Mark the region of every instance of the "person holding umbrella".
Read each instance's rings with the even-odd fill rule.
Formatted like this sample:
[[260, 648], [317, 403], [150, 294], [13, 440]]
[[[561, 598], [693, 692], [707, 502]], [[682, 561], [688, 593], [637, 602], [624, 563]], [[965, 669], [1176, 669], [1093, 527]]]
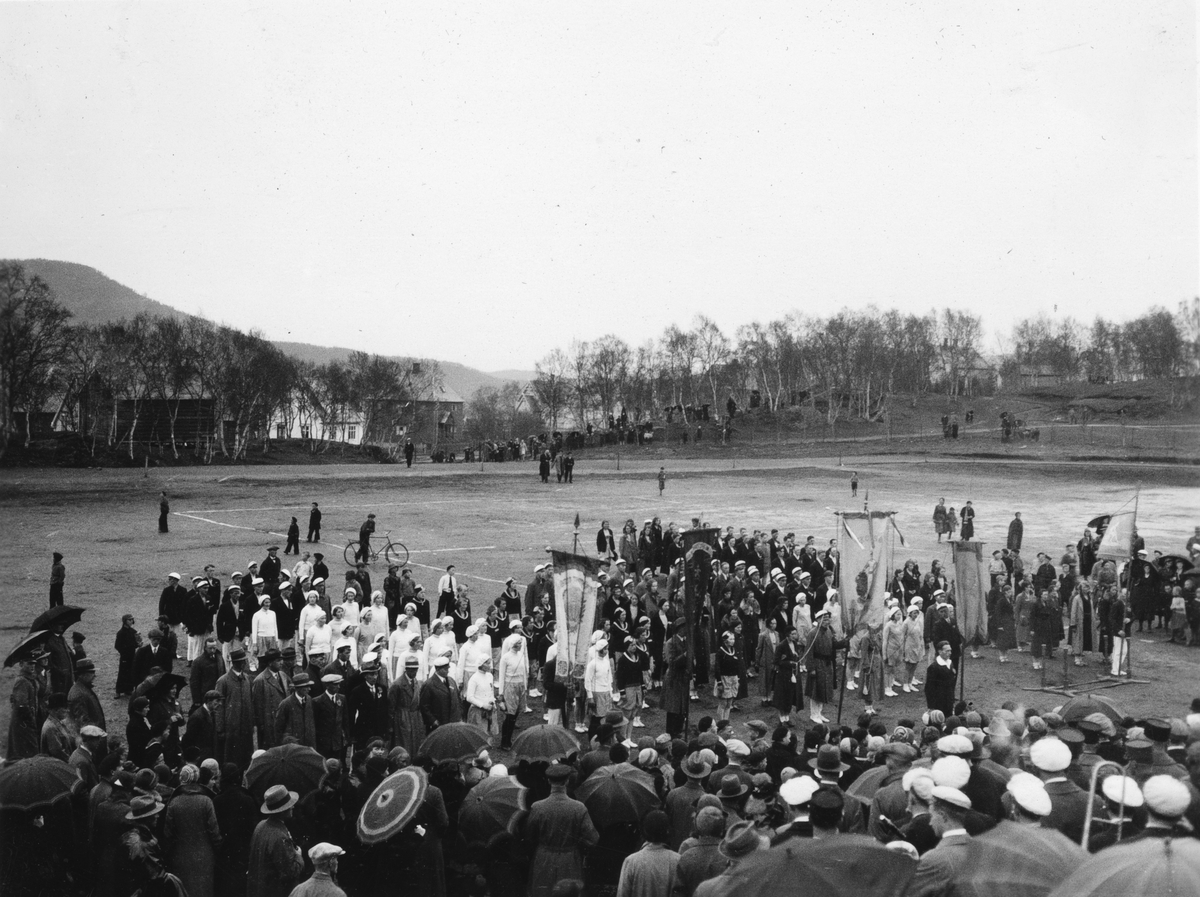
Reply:
[[570, 766], [555, 763], [545, 772], [552, 791], [548, 797], [533, 804], [526, 821], [525, 838], [532, 850], [529, 897], [550, 897], [558, 880], [583, 879], [583, 863], [585, 851], [598, 844], [599, 835], [584, 804], [567, 796], [567, 785], [573, 771]]
[[298, 794], [281, 785], [275, 785], [266, 790], [260, 812], [265, 818], [256, 826], [251, 842], [246, 897], [288, 897], [303, 870], [303, 862], [300, 848], [296, 846], [287, 825], [292, 815], [292, 809], [298, 801]]
[[45, 711], [45, 687], [36, 670], [37, 662], [47, 654], [42, 648], [36, 647], [18, 662], [18, 672], [10, 697], [11, 716], [7, 744], [6, 757], [10, 762], [37, 755], [39, 751], [41, 720]]

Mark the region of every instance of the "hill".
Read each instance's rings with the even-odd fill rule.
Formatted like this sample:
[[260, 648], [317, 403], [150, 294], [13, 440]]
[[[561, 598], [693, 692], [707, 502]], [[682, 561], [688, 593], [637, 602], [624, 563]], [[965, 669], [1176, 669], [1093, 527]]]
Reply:
[[73, 313], [75, 322], [96, 325], [133, 317], [140, 313], [186, 319], [189, 315], [162, 303], [151, 299], [85, 265], [60, 261], [36, 259], [19, 261], [28, 274], [40, 276], [51, 287], [59, 301]]
[[[30, 275], [38, 275], [50, 286], [59, 302], [71, 311], [74, 317], [73, 322], [94, 325], [131, 318], [140, 313], [185, 319], [193, 316], [145, 296], [86, 265], [56, 260], [17, 260]], [[509, 371], [490, 374], [456, 362], [438, 359], [444, 374], [445, 386], [468, 401], [479, 387], [498, 387], [508, 380], [529, 380], [533, 372]], [[335, 360], [345, 360], [351, 349], [276, 340], [275, 344], [284, 352], [294, 357], [320, 364]]]

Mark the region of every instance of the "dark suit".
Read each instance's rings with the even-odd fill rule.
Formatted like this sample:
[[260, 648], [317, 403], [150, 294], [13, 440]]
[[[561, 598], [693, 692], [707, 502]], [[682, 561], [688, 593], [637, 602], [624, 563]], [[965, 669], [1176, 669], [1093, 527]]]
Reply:
[[420, 711], [427, 730], [431, 731], [441, 724], [461, 721], [461, 699], [458, 687], [453, 681], [434, 674], [423, 684], [420, 695]]
[[315, 729], [315, 748], [328, 759], [344, 758], [346, 743], [346, 699], [342, 694], [333, 695], [324, 692], [311, 700]]
[[142, 683], [153, 667], [158, 667], [165, 672], [172, 672], [175, 655], [160, 639], [158, 651], [154, 650], [152, 643], [144, 645], [135, 652], [133, 668], [135, 685]]
[[290, 680], [283, 672], [276, 674], [267, 669], [254, 679], [251, 689], [253, 705], [255, 727], [258, 735], [258, 747], [262, 749], [273, 747], [278, 743], [275, 734], [275, 718], [279, 706], [293, 691]]
[[302, 703], [298, 693], [292, 693], [278, 707], [275, 719], [275, 744], [283, 744], [285, 736], [294, 737], [299, 744], [315, 748], [316, 744], [315, 721], [312, 698], [305, 698]]
[[1050, 815], [1042, 819], [1042, 825], [1059, 831], [1075, 843], [1079, 843], [1087, 816], [1088, 797], [1086, 792], [1073, 782], [1064, 779], [1045, 782], [1046, 793], [1050, 796], [1052, 806]]
[[353, 737], [356, 749], [365, 750], [367, 744], [374, 736], [388, 739], [390, 720], [386, 689], [378, 682], [371, 684], [364, 680], [353, 689], [347, 700], [348, 727]]
[[907, 893], [911, 897], [939, 897], [950, 892], [956, 882], [966, 870], [970, 837], [964, 833], [960, 832], [942, 838], [937, 847], [922, 856]]
[[215, 689], [217, 680], [226, 673], [226, 665], [221, 654], [218, 650], [211, 657], [206, 653], [202, 653], [192, 664], [189, 676], [189, 686], [192, 698], [192, 707], [197, 706], [203, 702], [205, 694], [209, 691]]
[[216, 722], [206, 706], [201, 702], [192, 711], [188, 718], [186, 730], [181, 740], [183, 748], [194, 747], [198, 749], [201, 761], [211, 758], [221, 760], [216, 728]]

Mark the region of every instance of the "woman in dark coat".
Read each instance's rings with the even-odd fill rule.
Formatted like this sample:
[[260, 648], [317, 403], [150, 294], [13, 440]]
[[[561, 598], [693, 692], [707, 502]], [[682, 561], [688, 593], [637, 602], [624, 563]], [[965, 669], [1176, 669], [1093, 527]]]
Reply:
[[189, 897], [214, 897], [216, 863], [221, 842], [221, 836], [211, 794], [208, 789], [199, 784], [199, 769], [191, 764], [185, 764], [180, 771], [180, 785], [165, 809], [163, 837], [166, 848], [166, 867], [181, 879]]
[[115, 688], [116, 697], [131, 695], [137, 684], [134, 673], [134, 660], [138, 649], [141, 645], [142, 637], [135, 627], [135, 618], [129, 614], [122, 616], [122, 626], [116, 636], [114, 647], [119, 656], [119, 662]]
[[953, 712], [955, 687], [957, 679], [957, 672], [951, 661], [951, 645], [944, 640], [937, 645], [938, 656], [928, 668], [925, 683], [925, 691], [928, 710], [939, 710], [949, 718]]
[[1017, 649], [1015, 608], [1011, 586], [1006, 585], [1001, 588], [995, 607], [996, 646], [999, 651], [999, 658], [1001, 663], [1009, 662], [1007, 651]]
[[224, 897], [244, 897], [247, 890], [247, 872], [249, 863], [251, 842], [255, 828], [260, 819], [259, 804], [242, 785], [242, 771], [236, 763], [228, 762], [222, 766], [220, 791], [213, 800], [214, 807], [222, 840], [218, 855], [219, 860], [216, 872], [217, 893]]
[[801, 678], [797, 667], [800, 660], [799, 631], [794, 629], [789, 634], [787, 639], [781, 641], [775, 654], [774, 705], [779, 713], [781, 725], [789, 722], [792, 707], [802, 702], [797, 685]]
[[838, 649], [848, 647], [848, 640], [838, 640], [830, 625], [830, 612], [826, 607], [816, 614], [815, 628], [810, 632], [805, 650], [807, 655], [806, 664], [808, 676], [805, 691], [810, 700], [810, 718], [815, 722], [828, 722], [823, 713], [823, 705], [836, 699], [838, 691], [836, 653]]

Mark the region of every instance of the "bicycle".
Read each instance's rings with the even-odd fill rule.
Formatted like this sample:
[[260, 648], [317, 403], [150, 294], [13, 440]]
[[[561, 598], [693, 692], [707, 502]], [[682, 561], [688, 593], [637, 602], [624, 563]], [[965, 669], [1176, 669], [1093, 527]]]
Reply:
[[[396, 564], [402, 567], [407, 565], [409, 558], [409, 551], [403, 543], [391, 540], [389, 531], [383, 534], [386, 543], [380, 551], [368, 545], [368, 563], [374, 562], [382, 554], [389, 565]], [[344, 550], [344, 559], [348, 565], [354, 566], [360, 550], [360, 540], [350, 540]]]

